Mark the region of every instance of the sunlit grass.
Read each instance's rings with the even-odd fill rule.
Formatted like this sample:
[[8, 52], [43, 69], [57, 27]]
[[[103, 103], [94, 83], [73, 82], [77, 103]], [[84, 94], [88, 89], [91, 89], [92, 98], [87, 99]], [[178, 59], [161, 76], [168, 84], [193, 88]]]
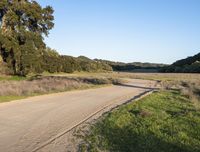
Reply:
[[145, 152], [143, 151], [152, 152], [200, 152], [200, 110], [196, 109], [196, 108], [190, 100], [176, 91], [164, 91], [160, 92], [154, 93], [138, 101], [132, 103], [128, 105], [122, 107], [112, 112], [99, 121], [91, 128], [91, 132], [85, 138], [85, 143], [81, 145], [82, 151], [95, 151], [100, 150], [104, 151], [135, 152]]
[[26, 77], [14, 76], [4, 76], [0, 75], [0, 81], [18, 81], [27, 80], [27, 78]]

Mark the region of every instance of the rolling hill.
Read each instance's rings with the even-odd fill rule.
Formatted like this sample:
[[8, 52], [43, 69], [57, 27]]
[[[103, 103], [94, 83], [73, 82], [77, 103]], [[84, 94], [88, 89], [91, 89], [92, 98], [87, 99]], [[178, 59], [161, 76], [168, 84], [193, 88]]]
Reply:
[[175, 62], [171, 65], [166, 67], [164, 67], [159, 71], [162, 72], [170, 72], [185, 73], [200, 73], [200, 53], [197, 54], [193, 56], [188, 57], [184, 59], [179, 60]]

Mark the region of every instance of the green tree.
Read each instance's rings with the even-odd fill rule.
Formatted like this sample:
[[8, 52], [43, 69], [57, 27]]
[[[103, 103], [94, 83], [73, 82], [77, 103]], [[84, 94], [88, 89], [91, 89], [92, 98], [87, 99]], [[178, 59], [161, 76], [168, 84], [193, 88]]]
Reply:
[[60, 70], [61, 62], [59, 53], [55, 50], [52, 49], [48, 47], [43, 51], [43, 55], [42, 58], [43, 56], [42, 62], [43, 60], [42, 68], [43, 70], [51, 73], [60, 72], [61, 72]]
[[43, 69], [41, 69], [41, 60], [45, 46], [43, 40], [43, 36], [48, 36], [49, 32], [54, 26], [53, 20], [54, 20], [52, 7], [48, 6], [43, 9], [36, 1], [32, 0], [1, 0], [0, 3], [0, 53], [2, 57], [4, 62], [6, 62], [13, 71], [13, 74], [25, 75], [29, 72], [38, 72]]

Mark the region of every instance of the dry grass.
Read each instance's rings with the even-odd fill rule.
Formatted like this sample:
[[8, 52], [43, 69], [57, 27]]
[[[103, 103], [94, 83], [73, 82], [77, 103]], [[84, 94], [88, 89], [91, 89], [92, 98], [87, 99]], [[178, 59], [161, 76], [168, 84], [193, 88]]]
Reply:
[[[155, 74], [154, 79], [154, 80], [158, 80], [160, 81], [159, 86], [161, 89], [162, 90], [178, 90], [182, 93], [181, 94], [190, 99], [190, 100], [195, 106], [195, 107], [199, 109], [200, 95], [200, 74], [166, 74], [165, 78], [163, 74]], [[152, 78], [152, 76], [150, 73], [150, 78]], [[146, 75], [145, 75], [146, 77], [148, 76]]]
[[[185, 73], [187, 74], [179, 73], [124, 73], [128, 76], [132, 78], [143, 79], [157, 80], [162, 81], [183, 80], [200, 80], [200, 74], [189, 74]], [[119, 75], [122, 74], [123, 76], [123, 73], [119, 73]]]
[[173, 81], [161, 81], [160, 86], [161, 84], [161, 88], [166, 89], [164, 90], [176, 89], [180, 90], [182, 93], [184, 95], [188, 97], [196, 96], [200, 96], [200, 80], [175, 80]]
[[34, 78], [33, 80], [13, 81], [0, 81], [0, 96], [28, 96], [38, 94], [44, 94], [48, 93], [65, 91], [75, 89], [79, 89], [88, 88], [96, 85], [100, 85], [116, 83], [116, 80], [112, 79], [100, 78], [77, 78], [57, 77], [53, 77], [49, 76], [49, 77]]
[[200, 95], [200, 74], [179, 73], [139, 73], [121, 72], [110, 72], [108, 73], [79, 73], [69, 74], [66, 76], [77, 77], [94, 77], [109, 78], [116, 79], [123, 78], [140, 79], [155, 80], [159, 82], [160, 88], [165, 90], [174, 89], [182, 90], [183, 94], [191, 94], [191, 92], [196, 95]]
[[77, 74], [79, 73], [72, 74], [70, 75], [77, 76], [100, 76], [105, 77], [122, 78], [126, 78], [139, 79], [152, 80], [163, 81], [186, 80], [194, 80], [192, 81], [200, 80], [200, 74], [196, 74], [182, 73], [139, 73], [121, 72], [110, 72], [108, 73], [83, 73]]
[[200, 74], [196, 74], [182, 73], [139, 73], [121, 72], [117, 72], [99, 73], [88, 73], [80, 72], [82, 73], [64, 74], [56, 74], [60, 76], [75, 77], [97, 77], [112, 78], [116, 79], [121, 78], [141, 79], [149, 80], [164, 81], [191, 81], [193, 82], [200, 81]]
[[180, 90], [182, 94], [183, 95], [189, 98], [191, 102], [195, 103], [193, 104], [199, 106], [200, 98], [200, 74], [179, 73], [137, 73], [119, 72], [112, 72], [114, 73], [109, 73], [99, 74], [102, 75], [107, 76], [111, 76], [114, 78], [123, 78], [142, 79], [155, 80], [159, 82], [157, 86], [161, 88], [161, 90]]
[[85, 73], [81, 73], [65, 74], [55, 74], [52, 76], [48, 74], [48, 75], [39, 78], [37, 77], [32, 79], [28, 78], [8, 77], [0, 77], [0, 96], [29, 96], [33, 95], [50, 93], [54, 92], [58, 92], [76, 89], [82, 89], [104, 84], [117, 84], [122, 83], [122, 79], [120, 78], [142, 79], [155, 80], [159, 82], [160, 88], [164, 90], [175, 89], [181, 90], [182, 94], [189, 97], [193, 102], [199, 102], [200, 90], [200, 74], [194, 74], [162, 73], [134, 73], [120, 72], [98, 73]]
[[118, 72], [98, 73], [87, 73], [81, 72], [83, 73], [64, 74], [57, 74], [61, 76], [76, 77], [88, 77], [97, 78], [95, 77], [102, 78], [107, 78], [105, 79], [112, 78], [114, 81], [114, 79], [125, 78], [136, 79], [140, 79], [155, 80], [159, 82], [160, 82], [158, 88], [159, 86], [162, 90], [166, 90], [175, 89], [181, 90], [182, 94], [183, 94], [189, 97], [193, 100], [199, 100], [200, 92], [200, 74], [179, 73], [138, 73], [122, 72]]

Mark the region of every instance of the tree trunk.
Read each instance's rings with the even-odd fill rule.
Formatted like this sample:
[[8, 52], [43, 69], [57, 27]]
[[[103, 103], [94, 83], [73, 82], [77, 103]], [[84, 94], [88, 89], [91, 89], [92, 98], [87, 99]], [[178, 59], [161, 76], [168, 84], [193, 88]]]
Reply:
[[1, 30], [2, 34], [5, 34], [6, 32], [7, 27], [6, 26], [6, 18], [7, 17], [3, 16], [1, 26]]
[[14, 56], [14, 52], [12, 48], [11, 47], [10, 55], [11, 59], [11, 63], [14, 76], [15, 75], [17, 74], [16, 65], [16, 61]]
[[7, 36], [12, 36], [12, 30], [10, 26], [7, 26], [6, 21], [7, 20], [5, 14], [2, 19], [1, 27], [1, 31], [2, 35]]

